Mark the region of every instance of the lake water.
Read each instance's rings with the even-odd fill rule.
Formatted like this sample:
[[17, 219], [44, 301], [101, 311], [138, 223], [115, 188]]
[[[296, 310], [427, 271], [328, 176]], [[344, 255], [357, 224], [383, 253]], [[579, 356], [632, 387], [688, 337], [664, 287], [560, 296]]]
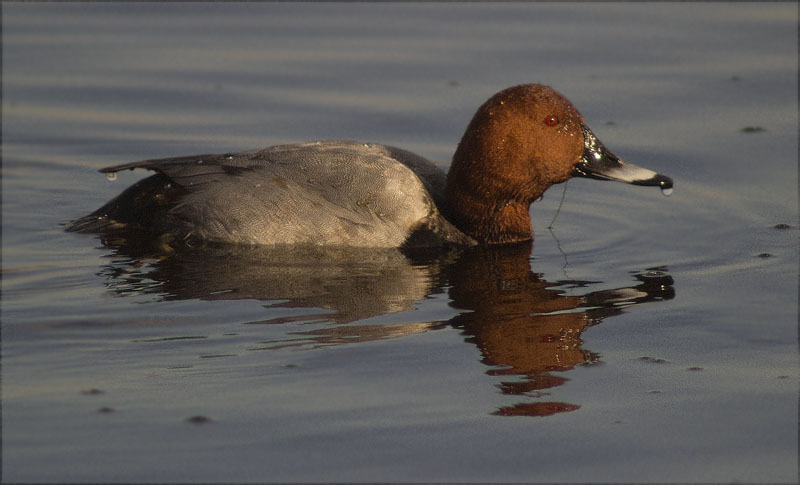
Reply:
[[[8, 482], [519, 481], [796, 482], [798, 475], [798, 154], [797, 5], [792, 3], [474, 4], [93, 3], [89, 4], [2, 4], [2, 479]], [[605, 145], [625, 159], [675, 178], [675, 193], [666, 199], [655, 188], [573, 179], [550, 231], [565, 186], [555, 186], [532, 208], [535, 244], [481, 251], [411, 254], [394, 251], [301, 253], [253, 249], [201, 250], [163, 256], [125, 251], [90, 235], [63, 232], [63, 223], [92, 211], [146, 173], [127, 172], [111, 183], [96, 169], [138, 159], [242, 150], [301, 140], [344, 138], [398, 145], [446, 165], [476, 106], [501, 88], [525, 82], [548, 83], [570, 98]]]

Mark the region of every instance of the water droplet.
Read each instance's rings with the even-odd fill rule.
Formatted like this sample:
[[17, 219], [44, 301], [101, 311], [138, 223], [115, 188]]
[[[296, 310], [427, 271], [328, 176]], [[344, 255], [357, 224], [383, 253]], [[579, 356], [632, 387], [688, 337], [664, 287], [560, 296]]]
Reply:
[[673, 192], [673, 189], [671, 188], [661, 188], [661, 191], [662, 195], [669, 197]]
[[117, 178], [117, 173], [115, 172], [108, 172], [107, 171], [106, 176], [109, 181], [115, 181]]

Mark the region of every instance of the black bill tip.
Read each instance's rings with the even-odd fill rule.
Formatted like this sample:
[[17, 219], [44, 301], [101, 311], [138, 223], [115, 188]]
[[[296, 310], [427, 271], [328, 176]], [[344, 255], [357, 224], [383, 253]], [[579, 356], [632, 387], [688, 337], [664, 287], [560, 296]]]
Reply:
[[629, 182], [634, 185], [647, 186], [655, 186], [660, 187], [662, 191], [667, 190], [671, 190], [673, 187], [673, 181], [671, 178], [661, 174], [657, 174], [650, 179], [644, 180], [636, 180]]

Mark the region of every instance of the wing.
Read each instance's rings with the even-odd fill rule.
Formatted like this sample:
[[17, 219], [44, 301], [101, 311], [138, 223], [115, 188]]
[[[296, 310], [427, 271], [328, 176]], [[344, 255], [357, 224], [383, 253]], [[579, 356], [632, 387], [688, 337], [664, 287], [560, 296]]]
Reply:
[[[430, 190], [441, 188], [445, 174], [428, 161], [408, 152], [379, 145], [348, 141], [324, 141], [281, 145], [254, 151], [138, 161], [101, 169], [104, 174], [141, 168], [157, 172], [164, 193], [149, 190], [146, 198], [136, 189], [120, 201], [137, 200], [136, 210], [127, 211], [127, 204], [113, 203], [115, 220], [125, 219], [132, 224], [153, 206], [138, 201], [156, 198], [170, 201], [168, 210], [159, 205], [160, 213], [146, 219], [157, 232], [172, 231], [176, 237], [256, 244], [294, 244], [303, 243], [336, 245], [400, 246], [419, 223], [437, 210]], [[127, 218], [126, 211], [137, 215]]]
[[268, 150], [257, 150], [245, 152], [221, 154], [209, 154], [171, 158], [155, 159], [132, 162], [100, 169], [99, 172], [108, 174], [115, 173], [125, 170], [133, 170], [139, 168], [150, 170], [164, 175], [176, 183], [187, 188], [203, 184], [228, 175], [235, 175], [254, 165], [261, 165], [265, 160], [259, 155]]
[[435, 211], [435, 205], [427, 188], [413, 170], [393, 157], [384, 146], [353, 142], [330, 141], [284, 145], [212, 159], [184, 159], [179, 162], [157, 163], [160, 170], [190, 192], [172, 212], [187, 222], [197, 236], [203, 239], [234, 241], [255, 244], [316, 244], [396, 247], [402, 244], [416, 225]]
[[[385, 247], [401, 246], [420, 226], [450, 225], [438, 213], [437, 202], [441, 201], [445, 177], [443, 172], [430, 162], [410, 152], [382, 145], [336, 140], [282, 145], [254, 151], [138, 161], [101, 169], [104, 174], [140, 168], [155, 171], [159, 189], [149, 191], [145, 196], [132, 186], [122, 201], [160, 199], [168, 203], [157, 206], [158, 214], [144, 218], [159, 233], [171, 232], [176, 237], [253, 244], [314, 244]], [[140, 203], [133, 210], [113, 200], [98, 211], [109, 215], [108, 207], [113, 207], [114, 220], [126, 219], [130, 224], [140, 219], [155, 205]]]

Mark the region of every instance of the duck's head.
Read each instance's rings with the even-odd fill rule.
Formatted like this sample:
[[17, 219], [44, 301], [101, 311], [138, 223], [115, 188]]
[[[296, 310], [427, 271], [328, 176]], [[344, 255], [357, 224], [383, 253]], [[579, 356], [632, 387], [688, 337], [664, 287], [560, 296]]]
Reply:
[[575, 176], [618, 181], [639, 185], [658, 186], [665, 192], [672, 189], [672, 179], [622, 161], [604, 146], [586, 125], [582, 116], [569, 100], [548, 86], [537, 84], [527, 84], [512, 87], [495, 94], [477, 110], [458, 146], [448, 173], [446, 190], [450, 216], [459, 228], [483, 244], [503, 243], [530, 240], [533, 236], [529, 213], [530, 204], [541, 196], [547, 188]]

